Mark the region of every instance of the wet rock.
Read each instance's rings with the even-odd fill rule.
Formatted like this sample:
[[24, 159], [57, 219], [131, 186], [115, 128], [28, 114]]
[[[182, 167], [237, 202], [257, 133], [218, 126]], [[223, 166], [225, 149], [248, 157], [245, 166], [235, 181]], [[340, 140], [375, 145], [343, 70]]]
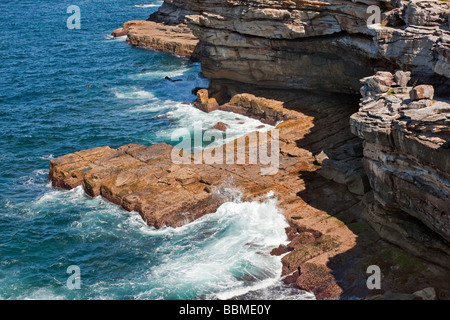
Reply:
[[195, 103], [196, 107], [201, 110], [208, 113], [219, 109], [219, 105], [216, 100], [217, 99], [211, 98], [209, 98], [209, 93], [207, 89], [201, 89], [197, 91], [197, 99]]
[[293, 248], [289, 246], [281, 245], [277, 248], [273, 249], [270, 253], [272, 255], [276, 256], [280, 256], [289, 252], [293, 250]]
[[110, 34], [114, 37], [117, 37], [126, 36], [129, 30], [130, 29], [124, 28], [120, 28], [115, 30]]
[[230, 126], [222, 122], [219, 122], [215, 124], [211, 129], [217, 130], [225, 132], [229, 127]]
[[283, 278], [283, 283], [288, 284], [295, 284], [299, 276], [299, 271], [296, 271], [291, 274]]
[[173, 79], [167, 76], [163, 79], [170, 81], [171, 82], [179, 82], [183, 80], [181, 79]]

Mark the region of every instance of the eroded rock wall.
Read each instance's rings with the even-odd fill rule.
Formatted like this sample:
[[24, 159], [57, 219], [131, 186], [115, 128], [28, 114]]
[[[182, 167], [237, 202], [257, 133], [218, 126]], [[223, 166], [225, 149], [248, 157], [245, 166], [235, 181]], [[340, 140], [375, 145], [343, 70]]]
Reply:
[[373, 189], [373, 196], [368, 196], [366, 218], [383, 237], [412, 252], [436, 263], [450, 267], [450, 106], [449, 101], [434, 97], [433, 86], [400, 87], [395, 83], [394, 76], [387, 72], [379, 72], [377, 75], [363, 79], [361, 109], [350, 118], [351, 129], [354, 134], [364, 139], [364, 154], [363, 163]]
[[[450, 75], [448, 64], [449, 60], [448, 3], [439, 1], [352, 1], [348, 0], [304, 1], [219, 0], [215, 1], [200, 0], [184, 2], [184, 8], [201, 14], [188, 15], [185, 20], [202, 44], [202, 66], [205, 76], [211, 79], [226, 79], [273, 88], [297, 88], [343, 92], [359, 92], [359, 78], [374, 74], [377, 69], [389, 70], [402, 69], [413, 71], [413, 76], [425, 77], [435, 82], [445, 82]], [[367, 8], [371, 5], [380, 6], [382, 13], [382, 25], [367, 27]], [[180, 6], [180, 1], [168, 0], [167, 3], [175, 7]]]

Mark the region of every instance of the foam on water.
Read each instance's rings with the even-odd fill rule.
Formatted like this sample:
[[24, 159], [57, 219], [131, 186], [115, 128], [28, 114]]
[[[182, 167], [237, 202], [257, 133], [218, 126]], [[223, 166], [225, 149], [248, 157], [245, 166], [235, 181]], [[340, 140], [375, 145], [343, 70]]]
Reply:
[[161, 6], [163, 2], [161, 1], [159, 1], [154, 4], [144, 4], [134, 5], [134, 7], [142, 8], [157, 7]]
[[276, 282], [281, 272], [281, 264], [280, 259], [269, 254], [272, 249], [282, 243], [286, 242], [286, 235], [284, 229], [287, 225], [285, 220], [276, 207], [276, 199], [270, 199], [263, 203], [253, 202], [228, 202], [224, 204], [214, 213], [203, 217], [194, 224], [186, 225], [175, 232], [164, 230], [163, 234], [173, 240], [164, 243], [157, 251], [165, 254], [161, 258], [161, 263], [147, 271], [147, 277], [153, 281], [154, 287], [149, 293], [140, 293], [139, 298], [198, 298], [202, 297], [213, 298], [227, 298], [231, 292], [242, 293], [268, 286]]
[[[175, 110], [167, 112], [167, 117], [175, 123], [177, 127], [186, 128], [192, 132], [197, 125], [200, 128], [204, 131], [210, 129], [220, 121], [228, 125], [226, 132], [222, 134], [223, 140], [215, 141], [208, 143], [208, 147], [214, 147], [223, 143], [229, 142], [250, 132], [256, 131], [265, 132], [274, 128], [274, 126], [264, 124], [258, 120], [230, 112], [218, 110], [208, 113], [202, 111], [191, 106], [181, 104], [177, 104]], [[160, 134], [167, 136], [172, 136], [172, 132], [178, 128], [174, 128], [171, 132], [163, 132]], [[200, 148], [204, 146], [194, 146]], [[206, 136], [204, 139], [207, 140]]]
[[124, 89], [126, 90], [122, 90], [118, 89], [113, 90], [114, 95], [119, 99], [125, 99], [140, 100], [140, 99], [144, 100], [148, 100], [153, 99], [155, 98], [153, 94], [151, 92], [140, 89], [135, 88], [131, 88], [131, 92], [129, 87]]
[[125, 42], [127, 40], [127, 36], [126, 35], [124, 36], [115, 37], [109, 34], [107, 35], [105, 35], [104, 38], [105, 39], [108, 41], [110, 41]]
[[[127, 212], [99, 197], [91, 198], [79, 187], [69, 191], [52, 190], [29, 204], [35, 216], [25, 217], [24, 223], [31, 222], [44, 225], [49, 216], [59, 213], [55, 226], [47, 226], [43, 234], [44, 240], [41, 244], [44, 248], [49, 247], [48, 257], [35, 257], [32, 251], [24, 250], [21, 257], [35, 262], [37, 270], [43, 267], [53, 269], [55, 275], [49, 281], [49, 285], [40, 288], [15, 284], [14, 277], [0, 278], [0, 287], [8, 288], [6, 298], [37, 299], [227, 299], [255, 292], [265, 292], [264, 298], [270, 298], [271, 288], [276, 288], [275, 292], [288, 291], [281, 283], [281, 258], [269, 254], [271, 250], [279, 245], [288, 243], [284, 228], [289, 226], [276, 205], [276, 198], [268, 198], [263, 202], [242, 202], [239, 197], [220, 206], [218, 210], [180, 228], [165, 228], [158, 230], [147, 226], [137, 212]], [[64, 288], [66, 279], [65, 268], [74, 264], [81, 267], [83, 286], [82, 290], [69, 291]], [[6, 256], [5, 261], [10, 261], [10, 265], [4, 265], [3, 270], [8, 275], [19, 262]], [[56, 254], [50, 249], [62, 241], [66, 244]], [[296, 299], [308, 299], [308, 294], [297, 291]], [[25, 277], [40, 277], [32, 272], [25, 272]]]
[[[132, 86], [118, 88], [114, 88], [113, 92], [118, 99], [127, 99], [137, 101], [141, 99], [142, 103], [130, 108], [128, 112], [137, 114], [156, 113], [156, 117], [169, 119], [172, 125], [170, 128], [160, 130], [151, 134], [148, 138], [151, 143], [162, 141], [171, 142], [172, 133], [179, 128], [185, 128], [193, 132], [194, 128], [194, 123], [201, 123], [202, 130], [207, 130], [211, 128], [219, 121], [226, 123], [229, 127], [222, 141], [215, 141], [207, 146], [213, 147], [233, 140], [247, 133], [254, 131], [259, 131], [264, 132], [272, 129], [275, 127], [262, 123], [258, 120], [237, 114], [218, 110], [210, 113], [206, 113], [185, 102], [191, 103], [196, 99], [191, 90], [197, 87], [208, 87], [208, 80], [201, 75], [200, 63], [194, 63], [188, 67], [182, 66], [178, 69], [169, 71], [159, 70], [147, 71], [129, 77], [135, 81], [147, 81], [145, 88]], [[167, 76], [174, 80], [181, 80], [173, 82], [163, 79]], [[204, 145], [195, 147], [203, 148]]]

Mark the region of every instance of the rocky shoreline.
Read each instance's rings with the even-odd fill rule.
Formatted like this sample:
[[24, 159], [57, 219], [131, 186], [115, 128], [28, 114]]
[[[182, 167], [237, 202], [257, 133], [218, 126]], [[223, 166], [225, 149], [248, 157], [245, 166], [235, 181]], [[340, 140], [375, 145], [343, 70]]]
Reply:
[[[252, 117], [273, 125], [278, 123], [280, 160], [278, 174], [271, 176], [260, 175], [260, 165], [173, 164], [170, 158], [174, 147], [164, 144], [151, 146], [129, 145], [114, 149], [107, 147], [77, 152], [51, 161], [50, 176], [53, 186], [70, 189], [81, 185], [90, 196], [102, 196], [128, 210], [137, 210], [148, 224], [157, 228], [165, 226], [177, 227], [210, 213], [229, 200], [223, 191], [227, 188], [239, 189], [245, 201], [262, 200], [271, 190], [291, 227], [286, 230], [290, 243], [271, 252], [282, 256], [284, 283], [314, 293], [318, 299], [364, 298], [378, 294], [378, 298], [418, 299], [431, 297], [417, 291], [433, 286], [434, 298], [450, 299], [450, 190], [449, 175], [450, 107], [448, 93], [450, 38], [448, 27], [448, 3], [438, 1], [371, 1], [384, 9], [382, 26], [366, 28], [366, 2], [318, 1], [293, 2], [289, 1], [221, 1], [215, 2], [166, 0], [160, 9], [146, 21], [130, 21], [112, 35], [126, 36], [131, 45], [149, 47], [202, 61], [202, 71], [211, 81], [210, 88], [196, 90], [196, 107], [206, 112], [222, 110]], [[383, 272], [382, 290], [368, 290], [366, 268], [377, 264]], [[223, 151], [237, 143], [233, 141], [219, 148]], [[225, 123], [215, 129], [227, 130]], [[246, 145], [246, 152], [251, 149], [251, 140]], [[409, 293], [400, 296], [391, 292]]]
[[[223, 203], [230, 200], [221, 190], [233, 187], [241, 192], [245, 201], [263, 200], [271, 190], [278, 199], [278, 203], [291, 227], [286, 229], [290, 243], [271, 252], [276, 255], [282, 255], [284, 281], [301, 289], [313, 292], [318, 299], [332, 299], [348, 297], [365, 297], [370, 294], [365, 288], [365, 267], [375, 263], [379, 257], [389, 253], [382, 262], [395, 265], [398, 257], [416, 262], [423, 270], [412, 276], [409, 269], [400, 268], [395, 274], [396, 280], [384, 286], [386, 291], [405, 291], [404, 284], [400, 285], [395, 281], [408, 281], [406, 287], [416, 291], [428, 286], [443, 286], [439, 282], [449, 271], [428, 263], [420, 261], [383, 241], [360, 216], [364, 209], [363, 195], [365, 190], [364, 177], [356, 169], [352, 178], [354, 188], [325, 178], [334, 170], [335, 181], [338, 174], [352, 176], [347, 172], [341, 172], [342, 160], [322, 159], [322, 163], [331, 161], [328, 167], [320, 166], [315, 155], [326, 145], [328, 154], [342, 157], [347, 152], [343, 162], [355, 163], [362, 149], [360, 140], [351, 134], [348, 120], [354, 111], [347, 106], [354, 104], [356, 97], [332, 94], [319, 96], [302, 92], [272, 91], [273, 99], [258, 97], [264, 93], [257, 90], [252, 93], [235, 94], [222, 108], [226, 109], [228, 105], [241, 108], [241, 113], [251, 114], [250, 107], [286, 120], [277, 126], [280, 138], [280, 172], [273, 176], [261, 176], [259, 165], [225, 165], [196, 164], [174, 165], [170, 158], [173, 146], [160, 144], [149, 147], [138, 145], [127, 145], [116, 150], [107, 147], [77, 152], [51, 161], [50, 178], [54, 186], [70, 189], [81, 185], [90, 196], [101, 196], [129, 210], [137, 210], [149, 225], [159, 228], [165, 226], [177, 227], [214, 211]], [[435, 280], [419, 278], [424, 269], [435, 276]], [[331, 146], [344, 146], [344, 150], [337, 152]], [[224, 153], [234, 141], [221, 147]], [[274, 99], [277, 93], [283, 101]], [[332, 118], [335, 125], [329, 125]]]

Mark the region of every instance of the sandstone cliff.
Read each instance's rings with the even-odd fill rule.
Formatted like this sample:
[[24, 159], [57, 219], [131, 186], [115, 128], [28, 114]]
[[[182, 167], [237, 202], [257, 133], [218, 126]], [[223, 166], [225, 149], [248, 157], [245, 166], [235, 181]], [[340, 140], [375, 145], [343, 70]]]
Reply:
[[[203, 72], [210, 79], [228, 79], [273, 88], [299, 88], [354, 93], [359, 91], [359, 79], [374, 74], [377, 69], [393, 71], [398, 69], [411, 70], [414, 78], [426, 79], [435, 83], [446, 82], [450, 74], [448, 66], [450, 38], [448, 27], [449, 6], [445, 1], [376, 1], [372, 0], [352, 1], [338, 0], [316, 1], [258, 1], [254, 0], [188, 1], [168, 0], [167, 3], [174, 7], [182, 6], [192, 12], [201, 12], [201, 14], [187, 16], [186, 22], [200, 40]], [[367, 26], [367, 20], [370, 15], [366, 13], [369, 5], [378, 5], [382, 11], [381, 25]]]
[[[373, 74], [378, 70], [394, 71], [399, 69], [412, 71], [413, 79], [437, 85], [448, 84], [450, 36], [448, 19], [449, 7], [447, 2], [436, 0], [362, 0], [290, 1], [280, 0], [272, 1], [250, 0], [202, 0], [194, 1], [166, 0], [158, 11], [150, 16], [149, 21], [132, 22], [125, 24], [118, 34], [128, 34], [128, 41], [135, 46], [147, 46], [188, 56], [193, 52], [196, 59], [201, 56], [203, 73], [211, 80], [231, 80], [271, 88], [307, 89], [354, 93], [359, 92], [359, 79]], [[367, 10], [373, 4], [381, 9], [380, 24], [367, 24], [372, 12]]]

